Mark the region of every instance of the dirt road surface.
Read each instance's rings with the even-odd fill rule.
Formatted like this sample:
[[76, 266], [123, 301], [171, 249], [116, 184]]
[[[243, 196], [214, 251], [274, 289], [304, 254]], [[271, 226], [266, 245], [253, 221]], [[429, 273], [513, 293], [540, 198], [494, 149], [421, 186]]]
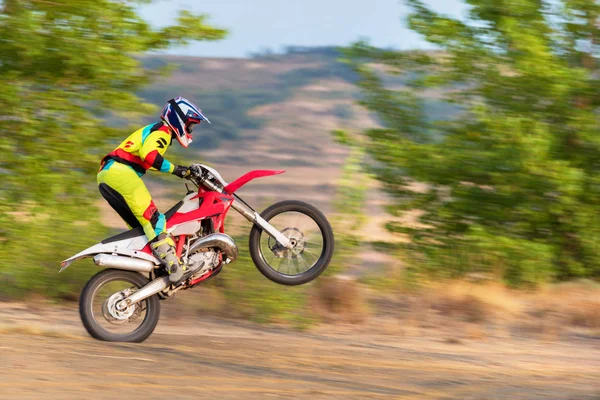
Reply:
[[307, 399], [558, 399], [586, 400], [600, 399], [600, 342], [596, 339], [582, 339], [566, 342], [544, 342], [540, 340], [490, 337], [483, 341], [464, 341], [451, 343], [430, 337], [403, 337], [355, 332], [350, 327], [342, 331], [324, 328], [312, 333], [302, 333], [223, 320], [189, 320], [182, 322], [163, 318], [154, 334], [143, 344], [124, 344], [99, 342], [87, 336], [73, 312], [58, 311], [33, 313], [17, 306], [0, 307], [0, 399], [266, 399], [270, 398]]

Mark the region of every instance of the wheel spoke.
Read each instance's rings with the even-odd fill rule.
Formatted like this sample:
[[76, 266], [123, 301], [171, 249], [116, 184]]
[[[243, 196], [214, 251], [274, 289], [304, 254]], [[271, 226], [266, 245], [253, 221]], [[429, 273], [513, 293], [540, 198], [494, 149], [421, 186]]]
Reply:
[[317, 258], [321, 256], [320, 255], [322, 251], [322, 246], [313, 246], [315, 247], [307, 246], [305, 245], [303, 252], [304, 252], [313, 256]]
[[278, 264], [276, 269], [279, 273], [280, 272], [283, 260], [283, 257], [277, 257], [278, 259]]
[[302, 261], [304, 264], [308, 266], [308, 267], [305, 271], [309, 270], [312, 266], [312, 264], [306, 261], [304, 257], [303, 258], [302, 254], [299, 254], [298, 257], [298, 259]]
[[304, 243], [304, 247], [318, 248], [322, 248], [323, 245], [318, 243], [313, 242], [308, 240], [307, 239]]
[[306, 249], [304, 249], [302, 254], [305, 254], [310, 257], [306, 257], [310, 259], [311, 259], [311, 257], [313, 261], [311, 265], [318, 260], [319, 256], [314, 253], [311, 252]]
[[298, 257], [297, 256], [292, 259], [292, 260], [295, 267], [296, 272], [297, 274], [301, 272], [300, 269], [298, 259]]
[[290, 269], [293, 262], [293, 260], [291, 256], [291, 252], [288, 251], [287, 260], [287, 264], [286, 262], [287, 267], [287, 271], [288, 275], [292, 273], [291, 272]]
[[301, 232], [302, 230], [300, 226], [300, 223], [302, 218], [302, 214], [298, 214], [294, 222], [295, 223], [290, 226], [293, 228], [299, 229]]
[[269, 261], [268, 262], [269, 265], [272, 265], [274, 260], [279, 257], [276, 255], [278, 254], [276, 254], [272, 251], [270, 251], [271, 255], [272, 255]]
[[320, 241], [322, 242], [322, 235], [320, 231], [319, 231], [312, 233], [310, 232], [306, 233], [304, 238], [305, 242], [312, 242], [316, 240], [314, 239], [321, 239]]
[[316, 265], [323, 252], [324, 246], [324, 240], [323, 233], [320, 227], [312, 217], [302, 212], [296, 211], [287, 211], [276, 215], [267, 221], [289, 239], [294, 239], [298, 243], [294, 249], [278, 249], [282, 254], [278, 255], [272, 248], [277, 245], [273, 238], [270, 238], [266, 232], [262, 231], [259, 238], [259, 246], [262, 253], [262, 258], [269, 267], [278, 273], [292, 276], [301, 274], [309, 270]]

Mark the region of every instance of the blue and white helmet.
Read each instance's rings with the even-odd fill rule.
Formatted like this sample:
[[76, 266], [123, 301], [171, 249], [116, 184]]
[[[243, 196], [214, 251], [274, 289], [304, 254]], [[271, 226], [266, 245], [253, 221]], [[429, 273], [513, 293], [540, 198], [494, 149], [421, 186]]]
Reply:
[[188, 100], [182, 97], [177, 97], [177, 98], [169, 100], [161, 112], [161, 118], [173, 131], [180, 144], [186, 149], [192, 141], [192, 137], [191, 135], [194, 124], [199, 124], [204, 121], [210, 124], [210, 121], [203, 114], [200, 108]]

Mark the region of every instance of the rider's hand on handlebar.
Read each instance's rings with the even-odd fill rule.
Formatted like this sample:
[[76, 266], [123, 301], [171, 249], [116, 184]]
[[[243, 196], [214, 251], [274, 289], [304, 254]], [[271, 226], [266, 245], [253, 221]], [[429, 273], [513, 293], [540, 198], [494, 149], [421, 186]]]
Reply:
[[199, 165], [201, 164], [193, 164], [189, 166], [190, 174], [196, 177], [199, 177], [203, 175], [203, 171], [201, 166]]
[[176, 166], [173, 172], [172, 173], [180, 178], [191, 179], [191, 171], [188, 167], [184, 166]]

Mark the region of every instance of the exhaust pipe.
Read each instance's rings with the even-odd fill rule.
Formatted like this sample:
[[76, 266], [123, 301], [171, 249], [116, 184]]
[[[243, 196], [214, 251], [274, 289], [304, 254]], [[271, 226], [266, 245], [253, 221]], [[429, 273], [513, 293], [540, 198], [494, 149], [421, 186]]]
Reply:
[[[97, 254], [94, 258], [94, 262], [97, 266], [146, 273], [151, 271], [157, 266], [149, 261], [131, 257], [106, 254]], [[227, 262], [232, 262], [236, 260], [238, 256], [238, 249], [233, 239], [228, 235], [219, 233], [215, 233], [199, 239], [189, 248], [189, 254], [203, 248], [215, 247], [221, 250], [227, 257]]]
[[194, 243], [192, 245], [189, 250], [189, 253], [192, 253], [201, 248], [214, 247], [218, 248], [227, 256], [228, 260], [227, 262], [232, 262], [236, 260], [238, 256], [238, 249], [236, 245], [234, 240], [229, 236], [225, 234], [219, 233], [215, 233], [199, 239]]
[[[203, 248], [212, 247], [219, 248], [227, 257], [227, 262], [232, 262], [236, 260], [238, 255], [238, 249], [233, 239], [228, 235], [219, 233], [215, 233], [199, 239], [190, 247], [189, 252], [191, 253]], [[99, 254], [94, 257], [94, 261], [98, 266], [109, 267], [140, 272], [149, 272], [156, 266], [149, 261], [127, 257], [104, 254]], [[149, 283], [122, 301], [127, 305], [131, 305], [147, 298], [163, 290], [171, 285], [168, 276], [162, 276]]]
[[98, 266], [111, 268], [115, 268], [125, 270], [148, 273], [153, 270], [155, 266], [152, 262], [135, 258], [114, 255], [104, 254], [99, 254], [94, 257], [94, 263]]

